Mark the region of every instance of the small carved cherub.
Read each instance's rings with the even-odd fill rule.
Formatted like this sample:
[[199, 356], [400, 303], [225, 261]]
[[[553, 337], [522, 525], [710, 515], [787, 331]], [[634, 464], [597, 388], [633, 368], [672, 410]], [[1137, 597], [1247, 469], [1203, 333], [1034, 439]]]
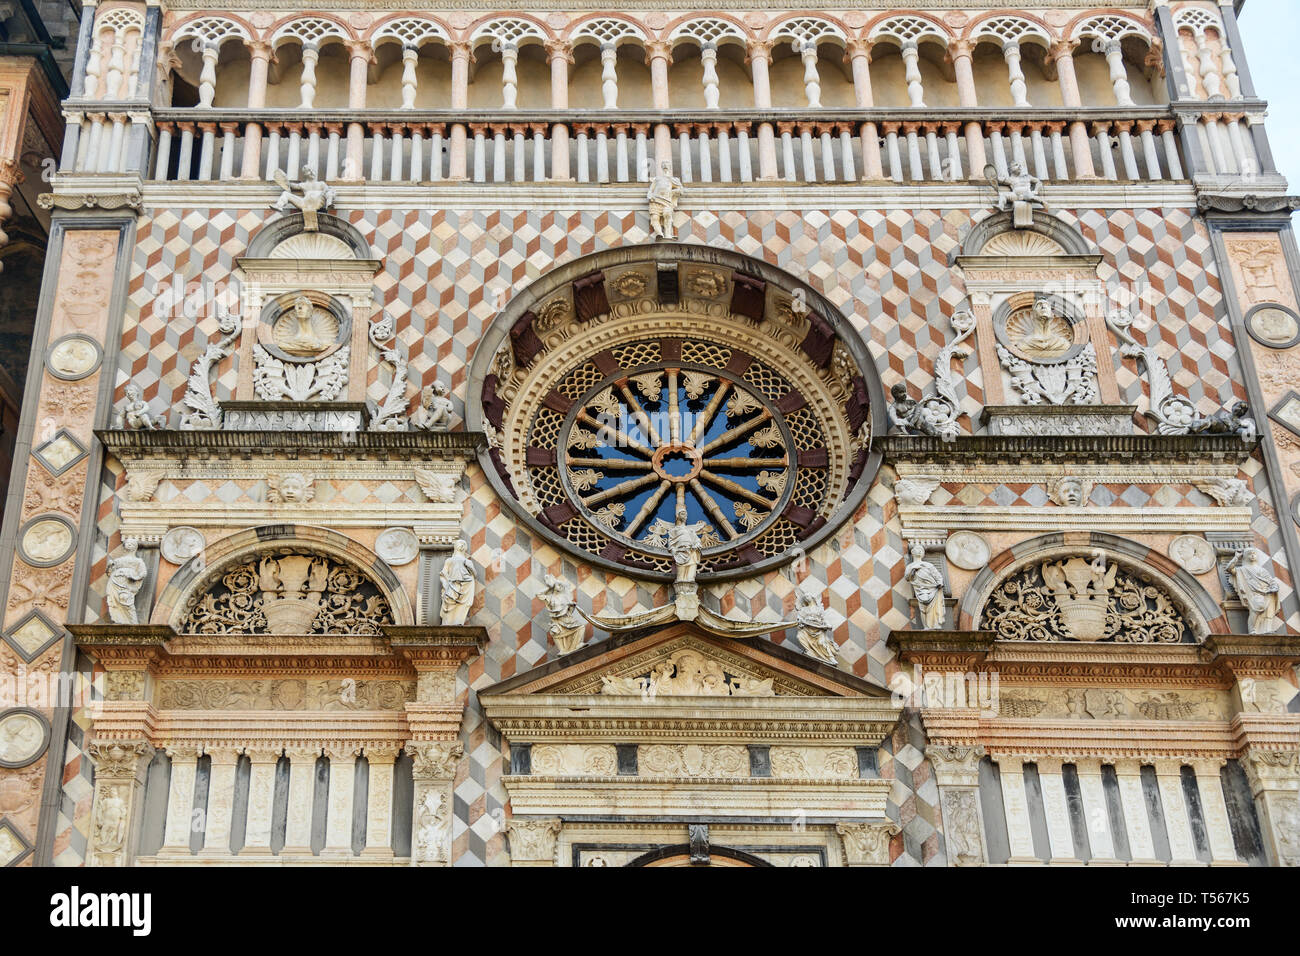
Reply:
[[411, 423], [414, 428], [427, 431], [444, 432], [449, 431], [454, 407], [449, 395], [449, 389], [442, 382], [435, 382], [422, 390], [420, 404], [411, 415]]
[[128, 383], [125, 387], [126, 404], [117, 417], [117, 427], [129, 430], [158, 430], [164, 427], [162, 416], [155, 418], [148, 405], [143, 399], [141, 387], [133, 383]]

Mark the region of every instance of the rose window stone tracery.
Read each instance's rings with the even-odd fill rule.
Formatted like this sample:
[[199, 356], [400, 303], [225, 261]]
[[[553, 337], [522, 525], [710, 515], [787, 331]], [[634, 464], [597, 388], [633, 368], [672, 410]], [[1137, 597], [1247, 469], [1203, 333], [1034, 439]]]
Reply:
[[[828, 534], [866, 490], [862, 478], [877, 465], [869, 446], [877, 382], [864, 345], [850, 332], [846, 334], [809, 306], [808, 292], [778, 288], [754, 275], [690, 261], [659, 261], [585, 275], [538, 294], [529, 309], [490, 331], [474, 364], [483, 382], [479, 406], [470, 410], [489, 437], [485, 465], [498, 489], [519, 515], [557, 545], [604, 566], [666, 580], [675, 571], [666, 536], [681, 511], [704, 542], [700, 576], [731, 576], [778, 565]], [[646, 255], [661, 255], [672, 247], [660, 245]]]

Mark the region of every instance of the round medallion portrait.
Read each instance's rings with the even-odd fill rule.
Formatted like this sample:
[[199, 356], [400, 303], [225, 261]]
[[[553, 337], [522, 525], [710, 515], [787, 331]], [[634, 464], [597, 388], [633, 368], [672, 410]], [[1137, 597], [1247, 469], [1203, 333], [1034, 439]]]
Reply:
[[164, 559], [176, 565], [183, 565], [202, 552], [206, 544], [204, 535], [194, 527], [181, 526], [170, 529], [161, 539], [160, 551]]
[[100, 365], [103, 355], [101, 346], [91, 338], [80, 334], [72, 334], [61, 338], [51, 345], [46, 358], [46, 366], [51, 375], [64, 381], [73, 381], [83, 379], [93, 373]]
[[74, 552], [76, 540], [76, 530], [69, 520], [60, 516], [49, 515], [35, 518], [20, 530], [18, 538], [20, 556], [29, 564], [35, 567], [52, 567], [62, 563]]
[[994, 331], [999, 342], [1017, 357], [1032, 363], [1051, 364], [1068, 360], [1084, 348], [1086, 335], [1083, 325], [1064, 300], [1054, 296], [1032, 296], [1025, 294], [1012, 297], [997, 310], [994, 317]]
[[1272, 302], [1254, 307], [1247, 315], [1245, 321], [1248, 334], [1261, 344], [1273, 349], [1285, 349], [1300, 344], [1300, 316], [1285, 307]]
[[0, 767], [17, 768], [29, 765], [41, 756], [49, 743], [49, 726], [38, 712], [24, 708], [9, 710], [0, 715]]
[[329, 356], [346, 343], [350, 328], [350, 321], [342, 305], [330, 297], [317, 293], [299, 292], [280, 297], [266, 306], [258, 331], [258, 341], [274, 356], [283, 360], [296, 363], [314, 362]]

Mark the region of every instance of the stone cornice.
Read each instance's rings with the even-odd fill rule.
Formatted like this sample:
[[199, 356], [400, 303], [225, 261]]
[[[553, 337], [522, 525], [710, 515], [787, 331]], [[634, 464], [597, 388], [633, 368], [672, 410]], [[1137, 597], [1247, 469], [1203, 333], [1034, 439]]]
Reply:
[[434, 457], [461, 458], [472, 456], [485, 441], [483, 434], [475, 432], [376, 432], [362, 431], [354, 432], [123, 430], [96, 430], [96, 437], [118, 458], [256, 457], [282, 458], [287, 453], [305, 456], [334, 456], [352, 459], [368, 456], [384, 459], [427, 460]]
[[1300, 662], [1300, 638], [1251, 635], [1210, 635], [1203, 644], [1152, 645], [1069, 642], [998, 642], [991, 631], [928, 631], [904, 630], [891, 633], [886, 644], [905, 662], [918, 664], [929, 670], [967, 670], [997, 673], [1000, 679], [1017, 682], [1076, 683], [1103, 679], [1107, 684], [1158, 685], [1177, 684], [1222, 687], [1231, 686], [1235, 677], [1282, 678]]
[[658, 697], [650, 701], [626, 697], [522, 694], [518, 695], [480, 695], [480, 703], [492, 724], [509, 740], [520, 742], [589, 742], [624, 743], [633, 738], [638, 742], [786, 743], [791, 741], [828, 742], [851, 746], [878, 744], [897, 723], [902, 708], [886, 698], [747, 697], [689, 698]]
[[873, 443], [884, 454], [886, 462], [921, 462], [939, 464], [958, 460], [988, 462], [1099, 462], [1134, 461], [1157, 462], [1245, 462], [1259, 443], [1247, 443], [1235, 436], [1188, 435], [1184, 436], [1144, 435], [1102, 436], [1024, 436], [962, 435], [951, 443], [927, 436], [878, 436]]
[[247, 677], [321, 674], [414, 679], [419, 665], [455, 665], [477, 654], [488, 638], [482, 627], [393, 627], [386, 636], [346, 635], [182, 635], [165, 625], [82, 624], [70, 626], [77, 646], [110, 669], [148, 669], [161, 677], [196, 676]]

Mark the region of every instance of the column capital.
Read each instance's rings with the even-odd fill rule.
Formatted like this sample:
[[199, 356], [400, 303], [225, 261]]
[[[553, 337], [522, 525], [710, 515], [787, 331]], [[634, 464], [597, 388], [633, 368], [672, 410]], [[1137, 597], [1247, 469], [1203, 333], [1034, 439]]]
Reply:
[[283, 752], [283, 748], [270, 745], [245, 746], [244, 753], [252, 764], [274, 764], [279, 760]]
[[770, 41], [762, 40], [756, 40], [748, 43], [746, 47], [746, 61], [747, 63], [755, 59], [761, 59], [770, 64], [772, 57], [772, 45]]
[[454, 778], [459, 763], [463, 755], [463, 747], [458, 741], [429, 741], [425, 742], [408, 742], [405, 747], [405, 752], [413, 759], [413, 775], [416, 779], [427, 780], [449, 780]]
[[268, 62], [273, 62], [276, 58], [275, 51], [268, 41], [254, 40], [245, 45], [248, 50], [252, 60], [263, 60]]
[[1300, 750], [1266, 750], [1250, 746], [1243, 755], [1241, 763], [1246, 773], [1252, 794], [1257, 797], [1264, 791], [1273, 790], [1295, 790], [1300, 779]]
[[671, 65], [672, 61], [672, 44], [664, 40], [652, 40], [645, 45], [647, 60], [660, 59], [664, 60], [667, 64]]
[[561, 60], [571, 65], [575, 62], [575, 58], [572, 48], [566, 41], [552, 39], [545, 42], [544, 47], [547, 55], [548, 61], [553, 63], [557, 60]]
[[937, 783], [941, 786], [978, 786], [978, 768], [985, 751], [982, 745], [947, 744], [928, 746], [924, 753], [934, 769]]
[[512, 817], [505, 825], [510, 842], [511, 860], [513, 865], [554, 865], [554, 861], [558, 836], [563, 826], [562, 820], [557, 817], [552, 818], [530, 819]]
[[890, 841], [902, 830], [892, 821], [879, 822], [838, 822], [834, 828], [841, 839], [847, 866], [864, 866], [869, 865], [888, 866], [890, 862]]
[[368, 762], [372, 765], [378, 763], [389, 764], [394, 763], [401, 748], [395, 744], [385, 744], [364, 747], [363, 752]]
[[860, 57], [866, 59], [868, 63], [871, 61], [871, 52], [874, 45], [870, 40], [862, 37], [853, 37], [847, 43], [845, 49], [846, 58], [852, 60]]
[[205, 746], [203, 750], [204, 755], [208, 757], [213, 766], [233, 766], [238, 763], [241, 753], [240, 748], [233, 746]]
[[1062, 39], [1054, 42], [1049, 48], [1046, 58], [1046, 62], [1055, 63], [1063, 59], [1072, 58], [1074, 50], [1078, 47], [1081, 41], [1077, 39]]
[[97, 779], [132, 779], [141, 767], [152, 759], [156, 751], [153, 745], [144, 740], [126, 741], [110, 740], [96, 740], [89, 745], [88, 752], [93, 760]]
[[354, 61], [359, 60], [363, 60], [368, 64], [375, 61], [373, 49], [369, 43], [363, 40], [351, 40], [344, 43], [345, 47], [349, 54], [350, 59]]
[[449, 45], [450, 57], [453, 61], [458, 60], [463, 60], [471, 64], [475, 61], [473, 49], [470, 43], [462, 41], [457, 41]]

